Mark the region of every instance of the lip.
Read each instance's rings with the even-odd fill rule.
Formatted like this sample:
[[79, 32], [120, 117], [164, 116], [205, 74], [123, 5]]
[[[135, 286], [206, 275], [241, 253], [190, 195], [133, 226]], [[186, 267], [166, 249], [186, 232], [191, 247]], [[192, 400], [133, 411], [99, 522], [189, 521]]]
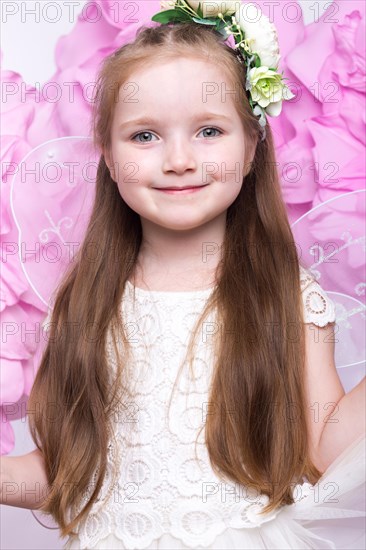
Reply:
[[177, 195], [188, 194], [197, 192], [207, 186], [208, 184], [205, 185], [192, 187], [180, 188], [156, 188], [156, 190], [169, 194]]

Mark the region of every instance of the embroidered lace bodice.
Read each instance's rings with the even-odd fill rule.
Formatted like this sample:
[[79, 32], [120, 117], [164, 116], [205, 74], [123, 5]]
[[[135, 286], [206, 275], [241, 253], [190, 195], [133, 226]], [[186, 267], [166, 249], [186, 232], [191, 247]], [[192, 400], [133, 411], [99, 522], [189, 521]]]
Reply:
[[[217, 477], [211, 467], [202, 429], [196, 445], [197, 457], [196, 461], [194, 443], [199, 429], [205, 421], [212, 362], [212, 347], [210, 343], [215, 326], [213, 317], [207, 317], [207, 338], [201, 337], [195, 353], [193, 378], [188, 368], [179, 377], [169, 413], [167, 404], [193, 327], [212, 289], [188, 292], [170, 292], [152, 291], [136, 288], [133, 301], [133, 286], [128, 281], [122, 304], [125, 322], [131, 324], [129, 341], [133, 351], [133, 361], [127, 366], [132, 398], [119, 409], [113, 423], [115, 438], [110, 439], [107, 475], [98, 498], [86, 520], [79, 525], [80, 548], [91, 548], [112, 532], [128, 548], [145, 548], [164, 533], [169, 533], [191, 547], [208, 546], [227, 528], [254, 527], [274, 517], [278, 510], [259, 518], [258, 512], [268, 501], [267, 495], [258, 495], [253, 489], [236, 486]], [[304, 321], [322, 327], [335, 320], [335, 305], [319, 284], [301, 266], [301, 283], [304, 311]], [[112, 346], [108, 346], [108, 356], [112, 369], [115, 362]], [[115, 486], [110, 483], [113, 470], [119, 472]]]

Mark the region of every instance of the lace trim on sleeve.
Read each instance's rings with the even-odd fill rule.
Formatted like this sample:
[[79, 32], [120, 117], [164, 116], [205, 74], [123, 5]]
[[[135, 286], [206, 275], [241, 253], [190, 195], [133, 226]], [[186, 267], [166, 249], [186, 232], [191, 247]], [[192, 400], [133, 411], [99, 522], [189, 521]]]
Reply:
[[324, 327], [329, 323], [335, 322], [336, 318], [335, 311], [335, 305], [334, 303], [321, 286], [311, 274], [300, 265], [300, 279], [303, 303], [304, 317], [304, 323], [312, 323], [320, 327]]

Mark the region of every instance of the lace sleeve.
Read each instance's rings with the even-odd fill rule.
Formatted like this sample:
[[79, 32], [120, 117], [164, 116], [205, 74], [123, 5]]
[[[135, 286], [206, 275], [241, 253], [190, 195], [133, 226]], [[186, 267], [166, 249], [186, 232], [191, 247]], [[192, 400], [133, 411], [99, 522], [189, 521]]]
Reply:
[[303, 303], [304, 317], [304, 323], [312, 323], [320, 327], [324, 327], [329, 323], [335, 322], [336, 318], [335, 313], [335, 304], [316, 280], [309, 272], [300, 266], [300, 279]]

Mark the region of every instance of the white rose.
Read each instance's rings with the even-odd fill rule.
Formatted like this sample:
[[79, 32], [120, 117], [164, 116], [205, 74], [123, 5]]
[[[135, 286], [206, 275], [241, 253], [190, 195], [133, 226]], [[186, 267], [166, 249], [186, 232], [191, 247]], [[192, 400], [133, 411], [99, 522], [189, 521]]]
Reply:
[[256, 68], [252, 68], [248, 73], [248, 81], [250, 85], [250, 91], [252, 99], [261, 107], [265, 109], [266, 113], [271, 116], [275, 117], [280, 114], [282, 109], [283, 91], [285, 87], [281, 75], [263, 66]]
[[164, 0], [160, 1], [160, 7], [162, 11], [167, 10], [169, 10], [174, 9], [175, 5], [175, 0], [167, 0], [163, 1]]
[[261, 65], [273, 68], [277, 68], [280, 58], [277, 32], [275, 26], [270, 22], [269, 18], [262, 13], [258, 8], [256, 4], [249, 3], [247, 4], [241, 4], [235, 13], [235, 18], [237, 23], [244, 33], [249, 46], [252, 53], [258, 54], [261, 60]]
[[265, 110], [268, 115], [274, 117], [276, 117], [281, 113], [282, 109], [282, 100], [275, 102], [268, 105]]
[[217, 17], [220, 12], [224, 15], [230, 15], [235, 13], [238, 4], [238, 0], [233, 1], [209, 0], [186, 0], [187, 4], [189, 4], [196, 12], [200, 3], [203, 15], [203, 18]]

